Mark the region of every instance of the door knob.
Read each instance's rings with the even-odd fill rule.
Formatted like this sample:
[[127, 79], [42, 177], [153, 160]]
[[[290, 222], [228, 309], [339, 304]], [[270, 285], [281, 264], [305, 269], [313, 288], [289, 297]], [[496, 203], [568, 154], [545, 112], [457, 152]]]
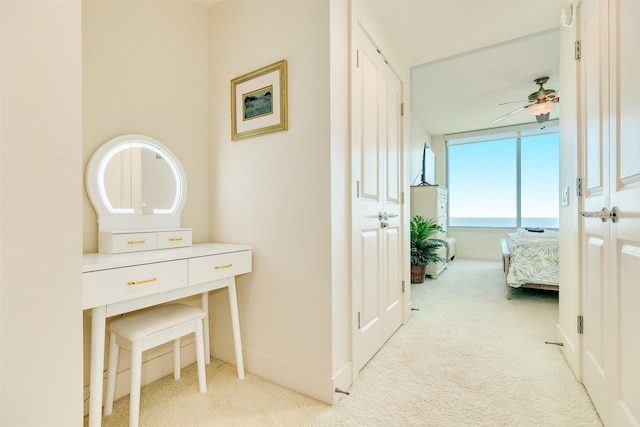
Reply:
[[398, 216], [398, 214], [390, 214], [385, 211], [384, 213], [380, 212], [379, 211], [378, 217], [380, 221], [387, 220], [390, 218], [393, 218]]
[[610, 211], [605, 207], [603, 207], [601, 211], [590, 211], [592, 212], [584, 211], [578, 213], [586, 218], [599, 218], [603, 222], [610, 218], [613, 223], [617, 222], [617, 207], [613, 207]]

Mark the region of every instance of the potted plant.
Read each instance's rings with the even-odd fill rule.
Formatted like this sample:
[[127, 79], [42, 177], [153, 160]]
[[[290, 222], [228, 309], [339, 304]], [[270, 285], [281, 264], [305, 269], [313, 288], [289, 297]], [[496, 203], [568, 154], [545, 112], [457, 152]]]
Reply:
[[427, 219], [420, 215], [416, 215], [411, 219], [410, 226], [411, 251], [410, 255], [411, 263], [411, 284], [423, 283], [426, 273], [426, 268], [428, 264], [438, 262], [445, 262], [445, 259], [438, 255], [438, 251], [442, 246], [447, 247], [447, 243], [444, 239], [431, 238], [435, 233], [444, 231], [444, 229], [431, 218]]

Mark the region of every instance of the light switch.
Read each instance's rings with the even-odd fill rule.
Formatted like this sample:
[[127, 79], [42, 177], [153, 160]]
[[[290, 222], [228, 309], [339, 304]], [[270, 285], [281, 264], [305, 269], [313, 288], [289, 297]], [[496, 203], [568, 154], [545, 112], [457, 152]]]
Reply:
[[561, 206], [565, 207], [568, 206], [569, 206], [569, 192], [570, 190], [568, 186], [562, 190], [561, 201]]

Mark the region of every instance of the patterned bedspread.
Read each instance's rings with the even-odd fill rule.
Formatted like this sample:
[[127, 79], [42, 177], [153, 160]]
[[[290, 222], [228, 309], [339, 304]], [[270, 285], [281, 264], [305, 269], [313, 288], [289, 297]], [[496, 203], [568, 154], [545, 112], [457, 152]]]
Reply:
[[[538, 237], [533, 233], [524, 233], [516, 232], [507, 234], [507, 241], [511, 253], [510, 260], [510, 265], [507, 277], [507, 283], [513, 287], [520, 287], [522, 284], [529, 283], [552, 285], [559, 285], [559, 251], [557, 234], [553, 234], [552, 237]], [[544, 232], [539, 235], [544, 236]]]

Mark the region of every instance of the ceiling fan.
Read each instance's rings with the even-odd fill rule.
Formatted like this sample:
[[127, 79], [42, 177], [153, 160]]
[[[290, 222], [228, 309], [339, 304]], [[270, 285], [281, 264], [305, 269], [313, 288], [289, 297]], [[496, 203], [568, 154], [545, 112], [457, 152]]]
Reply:
[[[528, 97], [528, 104], [520, 107], [504, 115], [497, 118], [490, 122], [492, 124], [497, 122], [510, 116], [526, 109], [536, 116], [537, 123], [542, 123], [549, 120], [549, 114], [560, 100], [560, 99], [557, 95], [557, 91], [552, 89], [546, 89], [542, 86], [548, 81], [549, 77], [541, 77], [534, 80], [535, 84], [539, 85], [538, 91], [531, 93]], [[508, 103], [500, 104], [501, 106]], [[515, 101], [518, 102], [525, 102], [523, 101]]]

